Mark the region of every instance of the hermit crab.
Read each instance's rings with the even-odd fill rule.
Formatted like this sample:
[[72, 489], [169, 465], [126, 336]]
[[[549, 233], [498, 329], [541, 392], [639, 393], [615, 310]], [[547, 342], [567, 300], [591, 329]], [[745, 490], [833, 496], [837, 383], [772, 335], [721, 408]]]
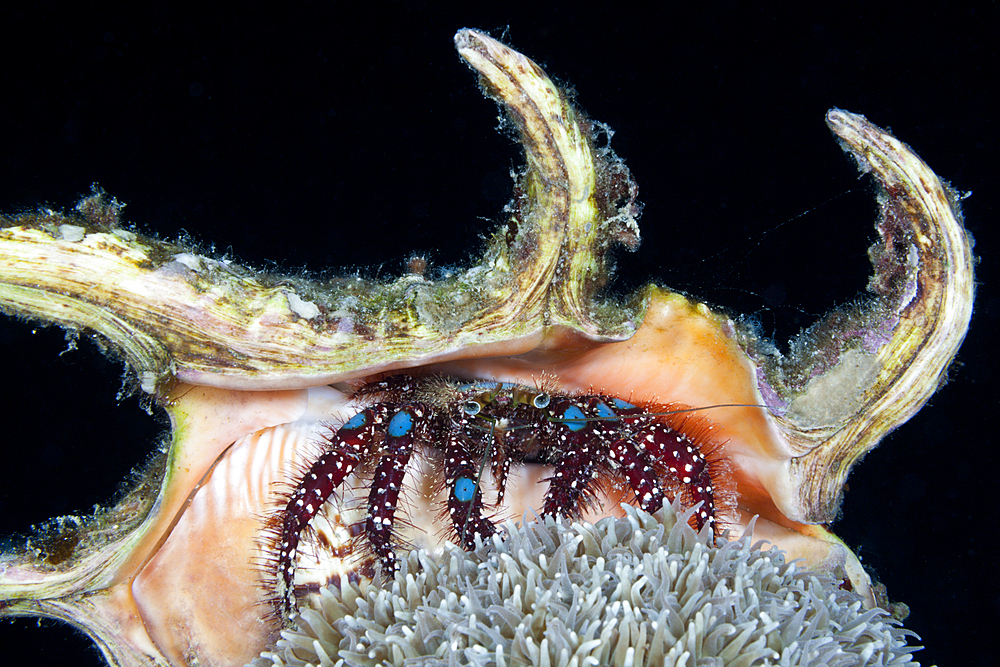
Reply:
[[359, 539], [386, 573], [397, 570], [394, 519], [408, 466], [417, 447], [438, 455], [446, 501], [443, 512], [452, 525], [453, 540], [469, 550], [496, 533], [494, 523], [482, 515], [484, 505], [481, 484], [487, 464], [496, 483], [496, 507], [502, 507], [512, 465], [549, 464], [553, 469], [540, 514], [578, 519], [603, 487], [631, 488], [636, 504], [653, 513], [681, 495], [698, 509], [691, 519], [698, 528], [717, 525], [715, 480], [725, 476], [711, 473], [703, 430], [683, 419], [672, 425], [663, 418], [687, 413], [664, 407], [639, 406], [612, 396], [591, 395], [573, 396], [506, 382], [457, 383], [438, 376], [418, 377], [402, 374], [368, 383], [354, 393], [355, 398], [380, 398], [354, 416], [332, 434], [323, 454], [311, 465], [274, 519], [280, 601], [291, 609], [296, 597], [292, 591], [300, 535], [340, 485], [367, 461], [377, 463], [369, 481], [366, 515], [357, 525]]
[[565, 521], [591, 521], [630, 502], [651, 513], [672, 502], [687, 510], [693, 528], [722, 541], [747, 529], [836, 581], [870, 607], [879, 601], [855, 555], [823, 526], [835, 517], [849, 470], [883, 435], [912, 416], [940, 384], [967, 330], [973, 303], [973, 259], [955, 195], [908, 147], [858, 114], [831, 110], [826, 121], [846, 152], [878, 183], [880, 214], [868, 300], [833, 312], [802, 333], [784, 356], [743, 322], [678, 293], [652, 285], [625, 299], [606, 296], [609, 250], [639, 244], [637, 187], [624, 163], [607, 146], [608, 129], [584, 116], [535, 63], [482, 33], [464, 29], [454, 37], [459, 54], [479, 75], [483, 90], [503, 107], [526, 155], [504, 226], [493, 233], [478, 264], [433, 280], [418, 263], [394, 282], [264, 275], [129, 230], [116, 201], [97, 191], [69, 214], [40, 210], [4, 219], [0, 235], [0, 305], [10, 314], [90, 332], [128, 362], [137, 386], [171, 415], [172, 442], [117, 505], [85, 517], [62, 517], [1, 557], [0, 614], [62, 618], [90, 634], [113, 664], [242, 664], [262, 652], [299, 607], [307, 607], [325, 585], [391, 576], [403, 550], [435, 549], [442, 541], [477, 550], [504, 538], [500, 518], [557, 517]]

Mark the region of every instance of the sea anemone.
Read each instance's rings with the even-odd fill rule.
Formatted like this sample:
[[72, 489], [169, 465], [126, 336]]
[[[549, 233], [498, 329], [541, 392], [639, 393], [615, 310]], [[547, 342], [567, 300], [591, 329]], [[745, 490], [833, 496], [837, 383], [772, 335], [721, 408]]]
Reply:
[[319, 608], [301, 609], [291, 629], [284, 631], [274, 651], [262, 654], [255, 667], [320, 665], [324, 667], [364, 665], [666, 665], [821, 665], [825, 667], [913, 664], [906, 632], [881, 609], [865, 609], [859, 596], [838, 587], [834, 581], [787, 561], [783, 552], [762, 542], [751, 544], [749, 534], [731, 542], [715, 539], [707, 529], [697, 534], [686, 521], [692, 510], [681, 511], [676, 503], [653, 516], [626, 504], [624, 518], [606, 518], [595, 524], [564, 522], [553, 518], [516, 525], [506, 522], [507, 536], [470, 553], [449, 545], [439, 557], [423, 549], [411, 551], [392, 581], [354, 584], [343, 576], [339, 587], [322, 588]]

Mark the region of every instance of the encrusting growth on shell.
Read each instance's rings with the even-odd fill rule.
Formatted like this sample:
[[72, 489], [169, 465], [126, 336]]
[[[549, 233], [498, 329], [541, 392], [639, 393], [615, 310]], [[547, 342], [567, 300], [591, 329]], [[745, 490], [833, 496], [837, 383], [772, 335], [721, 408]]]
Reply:
[[423, 550], [411, 552], [392, 581], [377, 586], [364, 582], [357, 586], [342, 578], [340, 585], [322, 589], [320, 607], [301, 610], [291, 629], [284, 631], [274, 650], [264, 653], [253, 667], [360, 666], [422, 664], [501, 666], [636, 665], [664, 666], [702, 664], [748, 667], [753, 664], [790, 664], [820, 667], [912, 664], [905, 631], [882, 610], [865, 610], [859, 597], [839, 589], [833, 581], [803, 570], [776, 549], [752, 545], [749, 537], [718, 544], [706, 529], [697, 535], [674, 504], [653, 516], [627, 505], [624, 519], [605, 518], [595, 525], [553, 520], [517, 526], [508, 521], [506, 538], [496, 538], [472, 554], [455, 547], [436, 557]]
[[523, 353], [567, 337], [588, 341], [624, 340], [633, 334], [643, 307], [639, 299], [624, 303], [596, 298], [608, 278], [605, 255], [616, 242], [633, 249], [638, 245], [636, 186], [623, 162], [609, 149], [594, 146], [600, 128], [587, 119], [539, 68], [524, 56], [475, 31], [464, 30], [455, 35], [458, 52], [480, 74], [484, 90], [506, 109], [521, 139], [527, 162], [506, 229], [493, 235], [478, 264], [436, 282], [413, 270], [391, 282], [352, 277], [320, 281], [258, 273], [122, 227], [119, 203], [97, 191], [69, 214], [46, 210], [0, 219], [0, 309], [7, 313], [98, 332], [127, 361], [147, 393], [164, 393], [174, 378], [195, 384], [259, 390], [322, 384], [360, 375], [357, 360], [365, 359], [364, 374], [462, 358]]
[[747, 337], [748, 352], [759, 362], [759, 380], [770, 407], [792, 453], [790, 476], [797, 494], [777, 504], [787, 517], [807, 523], [829, 522], [836, 517], [849, 470], [892, 429], [912, 417], [940, 387], [968, 329], [974, 301], [974, 260], [970, 238], [963, 225], [958, 194], [938, 177], [907, 145], [861, 116], [834, 108], [827, 115], [827, 124], [864, 175], [871, 174], [877, 187], [880, 213], [876, 226], [879, 238], [868, 251], [874, 270], [868, 286], [870, 294], [856, 305], [835, 310], [794, 339], [788, 357], [761, 353], [761, 342]]

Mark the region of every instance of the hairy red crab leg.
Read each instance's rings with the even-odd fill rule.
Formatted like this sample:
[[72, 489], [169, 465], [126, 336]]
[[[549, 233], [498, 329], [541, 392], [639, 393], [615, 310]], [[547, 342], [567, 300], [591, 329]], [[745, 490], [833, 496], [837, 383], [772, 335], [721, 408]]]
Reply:
[[[542, 515], [554, 515], [577, 519], [581, 517], [586, 505], [593, 501], [595, 482], [603, 476], [607, 477], [611, 471], [602, 448], [596, 444], [605, 441], [604, 419], [586, 419], [586, 417], [601, 416], [595, 412], [593, 404], [600, 400], [592, 397], [587, 403], [580, 403], [579, 399], [563, 399], [552, 402], [551, 409], [553, 414], [559, 415], [562, 428], [558, 428], [559, 456], [545, 498]], [[594, 413], [589, 415], [583, 412], [582, 406]]]
[[426, 439], [425, 417], [428, 411], [425, 406], [415, 404], [399, 409], [388, 422], [384, 445], [386, 452], [376, 467], [369, 496], [364, 535], [373, 554], [380, 564], [384, 575], [390, 575], [399, 567], [394, 545], [394, 518], [407, 467], [412, 455], [415, 441]]
[[294, 596], [292, 592], [298, 547], [302, 533], [337, 487], [370, 455], [371, 445], [379, 431], [384, 430], [389, 407], [383, 404], [375, 404], [358, 413], [348, 421], [332, 436], [328, 451], [315, 462], [304, 475], [301, 482], [289, 498], [283, 512], [277, 516], [281, 517], [281, 524], [273, 528], [278, 534], [278, 594], [286, 612], [290, 611]]
[[[714, 526], [716, 522], [716, 504], [709, 463], [696, 444], [687, 435], [663, 423], [654, 422], [626, 438], [620, 438], [611, 443], [610, 454], [616, 458], [641, 508], [651, 513], [660, 510], [668, 498], [664, 490], [661, 469], [669, 472], [680, 489], [688, 489], [687, 505], [693, 506], [702, 503], [694, 521], [699, 531], [706, 523]], [[642, 408], [617, 398], [608, 399], [615, 407], [611, 408], [599, 397], [592, 397], [583, 405], [596, 415], [570, 414], [563, 408], [561, 421], [575, 430], [583, 432], [583, 423], [633, 419], [645, 421], [666, 415], [646, 412]], [[671, 415], [696, 409], [667, 412]]]
[[461, 432], [451, 432], [445, 450], [445, 482], [448, 489], [447, 511], [453, 525], [458, 542], [465, 549], [470, 551], [475, 548], [475, 538], [477, 534], [484, 541], [494, 534], [496, 530], [492, 522], [482, 516], [482, 491], [479, 482], [481, 474], [481, 466], [476, 458], [465, 444]]

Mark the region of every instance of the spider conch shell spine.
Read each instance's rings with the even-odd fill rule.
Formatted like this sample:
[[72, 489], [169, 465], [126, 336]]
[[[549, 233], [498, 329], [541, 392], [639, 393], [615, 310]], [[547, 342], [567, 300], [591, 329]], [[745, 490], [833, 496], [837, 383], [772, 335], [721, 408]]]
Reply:
[[506, 108], [524, 146], [528, 167], [521, 177], [522, 198], [513, 204], [516, 235], [498, 233], [493, 237], [480, 263], [455, 277], [435, 282], [411, 273], [389, 284], [352, 278], [319, 284], [291, 277], [268, 276], [193, 253], [186, 248], [121, 229], [119, 204], [96, 195], [81, 202], [74, 216], [45, 210], [5, 221], [0, 238], [0, 303], [6, 312], [97, 332], [125, 357], [147, 391], [156, 393], [158, 384], [176, 379], [197, 384], [259, 390], [324, 384], [354, 376], [460, 358], [517, 354], [552, 345], [566, 336], [601, 341], [629, 338], [641, 319], [642, 303], [594, 302], [595, 293], [606, 278], [604, 255], [611, 242], [622, 242], [634, 248], [638, 242], [636, 188], [622, 162], [610, 152], [594, 149], [592, 128], [537, 66], [520, 54], [476, 32], [464, 30], [455, 37], [459, 52], [482, 76], [484, 88]]
[[792, 452], [788, 481], [796, 493], [788, 495], [773, 494], [781, 511], [789, 518], [806, 523], [826, 523], [836, 518], [843, 488], [851, 468], [889, 432], [913, 416], [940, 386], [967, 332], [974, 302], [974, 261], [971, 240], [963, 225], [958, 196], [906, 145], [862, 116], [834, 108], [827, 114], [827, 123], [863, 173], [870, 173], [877, 183], [880, 218], [876, 225], [879, 238], [868, 252], [875, 270], [867, 288], [873, 295], [858, 305], [836, 310], [792, 341], [789, 357], [761, 354], [759, 342], [749, 337], [743, 342], [758, 364], [763, 396], [779, 396], [779, 401], [768, 401]]

